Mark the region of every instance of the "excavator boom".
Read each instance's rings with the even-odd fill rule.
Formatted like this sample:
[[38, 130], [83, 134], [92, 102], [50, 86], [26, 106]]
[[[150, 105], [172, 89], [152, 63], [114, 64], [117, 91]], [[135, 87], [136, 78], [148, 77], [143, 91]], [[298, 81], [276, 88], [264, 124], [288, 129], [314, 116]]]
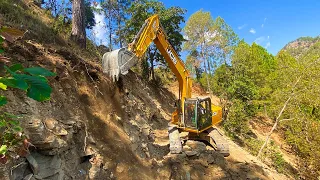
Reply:
[[202, 99], [196, 98], [191, 98], [192, 86], [192, 79], [182, 60], [180, 58], [168, 40], [164, 30], [160, 24], [158, 15], [153, 15], [145, 21], [140, 30], [128, 47], [115, 50], [104, 54], [102, 60], [103, 72], [108, 74], [112, 77], [113, 81], [118, 81], [120, 73], [121, 74], [125, 75], [132, 66], [136, 65], [139, 60], [143, 58], [146, 51], [152, 42], [154, 42], [157, 48], [165, 59], [170, 68], [177, 78], [179, 85], [179, 94], [178, 107], [172, 114], [171, 122], [169, 124], [169, 129], [170, 149], [172, 153], [180, 153], [182, 149], [181, 141], [179, 137], [179, 131], [186, 131], [195, 135], [189, 137], [200, 137], [201, 133], [206, 135], [209, 143], [215, 143], [216, 149], [225, 155], [229, 155], [227, 144], [222, 139], [222, 134], [218, 132], [214, 125], [221, 121], [221, 107], [211, 105], [211, 98], [206, 98]]

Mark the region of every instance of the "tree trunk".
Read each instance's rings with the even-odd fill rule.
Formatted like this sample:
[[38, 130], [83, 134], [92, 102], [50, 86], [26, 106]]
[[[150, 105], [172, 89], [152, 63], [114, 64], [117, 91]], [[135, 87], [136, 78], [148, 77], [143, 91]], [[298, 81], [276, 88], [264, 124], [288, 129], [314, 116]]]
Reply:
[[278, 117], [277, 117], [275, 122], [272, 128], [268, 134], [266, 139], [264, 143], [261, 147], [257, 155], [258, 159], [260, 157], [263, 150], [266, 145], [267, 145], [270, 138], [273, 132], [276, 128], [281, 116], [290, 100], [292, 96], [290, 96], [284, 104], [284, 105], [279, 113]]
[[112, 4], [111, 0], [108, 1], [109, 5], [108, 19], [109, 33], [109, 49], [112, 50], [112, 25], [111, 27], [112, 16], [111, 18], [112, 14], [111, 16], [112, 12], [111, 14], [112, 9], [112, 5], [111, 2]]
[[71, 39], [75, 42], [82, 48], [86, 48], [86, 41], [85, 22], [85, 15], [84, 0], [73, 0], [72, 3], [72, 26]]
[[257, 155], [258, 159], [260, 157], [263, 150], [268, 143], [269, 140], [273, 132], [276, 128], [281, 116], [289, 102], [292, 97], [293, 97], [294, 93], [293, 94], [295, 87], [296, 89], [296, 86], [300, 80], [302, 76], [300, 76], [297, 80], [293, 86], [291, 91], [292, 93], [288, 98], [284, 104], [276, 119], [274, 124], [272, 128], [268, 134], [264, 143], [261, 147]]
[[206, 59], [205, 55], [203, 51], [203, 48], [201, 48], [201, 58], [203, 59], [204, 69], [204, 70], [207, 74], [206, 78], [207, 82], [207, 89], [209, 93], [210, 91], [210, 85], [209, 78], [209, 74], [206, 64]]
[[121, 5], [119, 0], [117, 2], [118, 6], [117, 4], [117, 23], [118, 29], [119, 45], [121, 49], [123, 45], [122, 43], [122, 39], [121, 24], [121, 18], [120, 5]]
[[154, 82], [155, 80], [154, 68], [154, 64], [155, 50], [154, 52], [150, 52], [150, 62], [151, 68], [150, 66], [151, 73], [150, 71], [151, 75], [151, 78]]

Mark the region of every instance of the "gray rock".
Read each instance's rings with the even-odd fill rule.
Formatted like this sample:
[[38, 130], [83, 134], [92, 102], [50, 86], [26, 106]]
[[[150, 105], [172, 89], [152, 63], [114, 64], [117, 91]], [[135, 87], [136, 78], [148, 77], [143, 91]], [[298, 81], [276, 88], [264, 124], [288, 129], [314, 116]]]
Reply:
[[12, 174], [11, 178], [14, 179], [23, 179], [24, 175], [25, 172], [28, 166], [28, 163], [26, 162], [22, 162], [13, 169], [12, 170]]
[[206, 150], [206, 146], [203, 142], [191, 140], [188, 140], [186, 143], [186, 145], [190, 147], [191, 149], [196, 151], [201, 152]]
[[47, 156], [37, 153], [33, 153], [27, 157], [27, 159], [35, 175], [34, 178], [38, 179], [42, 179], [50, 177], [51, 178], [52, 176], [52, 179], [63, 179], [61, 174], [63, 173], [61, 167], [62, 162], [59, 156]]
[[24, 180], [31, 180], [31, 179], [33, 176], [33, 174], [29, 174], [22, 179]]
[[196, 151], [185, 151], [185, 154], [189, 157], [197, 155], [199, 153]]
[[25, 158], [27, 158], [27, 162], [28, 161], [31, 168], [33, 172], [33, 174], [37, 175], [39, 172], [40, 168], [38, 163], [34, 157], [30, 154]]
[[211, 155], [210, 154], [207, 158], [208, 165], [209, 164], [213, 164], [215, 162], [215, 158]]

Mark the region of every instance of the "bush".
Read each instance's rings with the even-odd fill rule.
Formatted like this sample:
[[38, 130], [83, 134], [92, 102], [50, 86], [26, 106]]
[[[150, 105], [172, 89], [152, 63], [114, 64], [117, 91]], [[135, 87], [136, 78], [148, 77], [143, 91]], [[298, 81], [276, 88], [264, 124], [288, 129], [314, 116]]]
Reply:
[[223, 127], [227, 130], [229, 134], [233, 136], [237, 134], [237, 136], [240, 135], [246, 134], [250, 131], [249, 128], [248, 124], [249, 118], [247, 115], [245, 108], [245, 106], [243, 102], [239, 100], [234, 100], [233, 103], [228, 111], [228, 115], [226, 119], [223, 124]]

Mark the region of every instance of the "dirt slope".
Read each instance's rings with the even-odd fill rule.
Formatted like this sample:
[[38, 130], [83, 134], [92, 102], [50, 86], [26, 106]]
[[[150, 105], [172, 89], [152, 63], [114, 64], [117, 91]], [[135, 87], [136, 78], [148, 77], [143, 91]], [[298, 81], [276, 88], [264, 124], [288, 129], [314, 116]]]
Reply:
[[[16, 156], [6, 164], [0, 166], [0, 179], [22, 179], [27, 177], [31, 179], [147, 179], [271, 179], [285, 179], [256, 160], [239, 147], [231, 142], [231, 156], [226, 158], [215, 152], [211, 148], [200, 142], [184, 142], [184, 148], [190, 152], [174, 155], [169, 154], [167, 124], [172, 112], [175, 98], [174, 94], [166, 89], [143, 81], [139, 76], [132, 72], [125, 76], [117, 83], [113, 83], [108, 76], [102, 74], [99, 58], [85, 51], [81, 52], [66, 42], [60, 44], [57, 40], [54, 44], [45, 43], [36, 38], [39, 34], [32, 32], [34, 36], [26, 36], [14, 44], [6, 44], [5, 49], [5, 55], [11, 58], [12, 63], [22, 63], [25, 67], [36, 66], [42, 66], [56, 73], [56, 77], [48, 80], [53, 89], [52, 96], [50, 101], [40, 103], [26, 97], [23, 92], [16, 90], [5, 92], [9, 103], [1, 111], [24, 115], [20, 122], [31, 142], [37, 148], [30, 148], [30, 154], [26, 157]], [[51, 27], [46, 24], [47, 20], [37, 19], [37, 24], [47, 30]], [[32, 6], [32, 1], [28, 1], [27, 9]], [[33, 6], [40, 13], [44, 12], [39, 8]], [[26, 19], [31, 19], [34, 17], [29, 15]], [[37, 31], [35, 27], [32, 31]], [[214, 102], [219, 102], [216, 98]]]

